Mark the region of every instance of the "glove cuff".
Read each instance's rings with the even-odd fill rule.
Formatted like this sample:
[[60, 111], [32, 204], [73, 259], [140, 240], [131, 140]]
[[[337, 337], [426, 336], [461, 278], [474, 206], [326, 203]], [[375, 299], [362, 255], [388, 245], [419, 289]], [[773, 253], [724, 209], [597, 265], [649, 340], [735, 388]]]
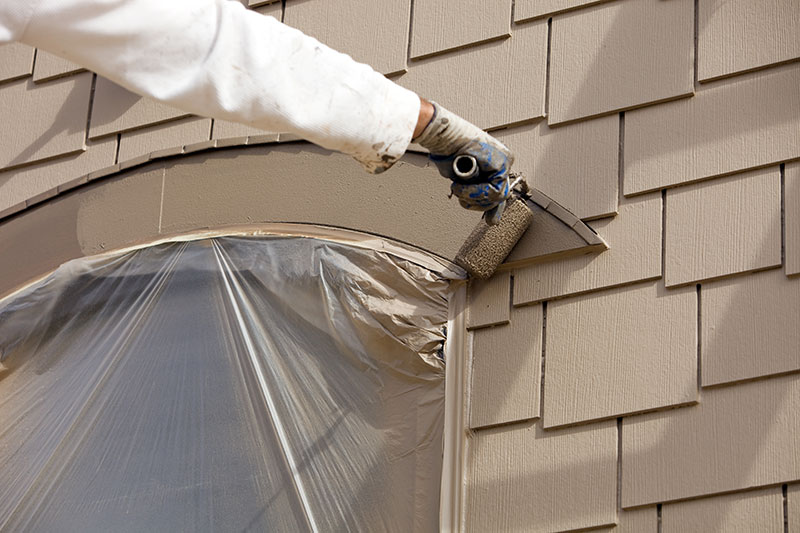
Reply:
[[428, 149], [433, 154], [449, 156], [455, 153], [471, 140], [484, 138], [487, 134], [472, 124], [434, 102], [430, 102], [434, 108], [434, 115], [421, 134], [413, 141]]

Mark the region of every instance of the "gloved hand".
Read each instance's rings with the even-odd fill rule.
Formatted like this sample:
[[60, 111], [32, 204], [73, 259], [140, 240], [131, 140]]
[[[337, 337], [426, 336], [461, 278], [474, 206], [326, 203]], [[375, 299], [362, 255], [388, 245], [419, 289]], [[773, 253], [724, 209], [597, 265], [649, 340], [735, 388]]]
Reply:
[[[434, 108], [434, 116], [424, 130], [414, 141], [426, 148], [430, 151], [430, 158], [436, 165], [441, 175], [452, 180], [451, 191], [457, 197], [463, 208], [474, 210], [483, 211], [486, 222], [495, 225], [499, 220], [510, 192], [509, 173], [513, 158], [510, 150], [499, 141], [477, 127], [435, 103], [431, 102]], [[465, 180], [457, 175], [452, 164], [459, 155], [468, 155], [474, 157], [478, 164], [478, 174]]]

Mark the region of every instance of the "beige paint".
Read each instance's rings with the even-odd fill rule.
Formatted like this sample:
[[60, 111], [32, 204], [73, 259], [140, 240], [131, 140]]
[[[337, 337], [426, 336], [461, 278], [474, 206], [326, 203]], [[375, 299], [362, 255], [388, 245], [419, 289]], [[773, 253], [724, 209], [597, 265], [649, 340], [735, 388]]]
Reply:
[[367, 63], [379, 72], [387, 74], [405, 71], [408, 49], [408, 23], [410, 19], [411, 5], [410, 0], [397, 0], [390, 2], [377, 2], [373, 0], [326, 0], [322, 2], [315, 0], [290, 0], [286, 5], [284, 16], [285, 23], [313, 36], [325, 44], [352, 57], [357, 61]]
[[717, 181], [694, 184], [667, 191], [666, 199], [665, 258], [665, 278], [668, 287], [722, 276], [781, 265], [781, 253], [780, 174], [776, 167], [728, 177]]
[[693, 0], [629, 0], [622, 2], [613, 2], [553, 17], [551, 46], [549, 122], [553, 124], [620, 110], [691, 94], [693, 89]]
[[693, 98], [629, 112], [625, 114], [624, 193], [628, 195], [766, 165], [800, 157], [800, 72], [800, 64], [793, 64], [702, 85]]
[[780, 268], [739, 278], [730, 278], [702, 285], [702, 385], [706, 386], [776, 374], [800, 369], [800, 329], [797, 324], [800, 313], [800, 279], [786, 277]]
[[542, 430], [539, 424], [525, 423], [478, 431], [469, 439], [467, 463], [466, 531], [482, 532], [493, 531], [518, 531], [541, 532], [560, 531], [614, 524], [616, 520], [617, 432], [614, 421], [594, 425], [557, 430]]
[[783, 531], [783, 502], [782, 491], [780, 486], [765, 490], [752, 491], [665, 505], [662, 510], [662, 533], [748, 533], [758, 531], [769, 531], [778, 532]]
[[11, 80], [30, 75], [33, 70], [34, 49], [24, 44], [15, 43], [0, 45], [0, 82]]
[[209, 140], [211, 129], [211, 119], [192, 117], [169, 122], [162, 124], [121, 134], [120, 141], [118, 160], [122, 162], [163, 149], [180, 146], [187, 144]]
[[661, 199], [659, 194], [651, 194], [632, 201], [628, 200], [620, 204], [618, 217], [610, 219], [604, 219], [588, 223], [608, 242], [609, 250], [601, 252], [580, 255], [562, 260], [533, 265], [515, 270], [514, 305], [521, 305], [582, 292], [661, 277]]
[[186, 116], [187, 113], [135, 94], [99, 75], [96, 82], [89, 135], [92, 138], [134, 129]]
[[530, 185], [537, 188], [571, 210], [581, 219], [594, 218], [616, 214], [619, 182], [617, 149], [618, 145], [619, 119], [615, 115], [557, 128], [550, 128], [544, 120], [532, 124], [499, 131], [497, 137], [513, 150], [515, 156], [514, 171], [523, 173]]
[[700, 0], [698, 17], [698, 73], [700, 81], [711, 79], [790, 60], [800, 58], [800, 11], [796, 0], [760, 0], [756, 2], [749, 0]]
[[454, 11], [452, 4], [435, 0], [415, 0], [413, 12], [413, 36], [410, 46], [410, 58], [417, 58], [505, 36], [511, 35], [511, 18], [512, 0], [495, 0], [489, 5], [483, 0], [463, 0], [458, 7], [458, 13]]
[[697, 314], [696, 295], [694, 289], [666, 290], [660, 281], [598, 292], [551, 302], [547, 309], [547, 332], [545, 357], [544, 424], [546, 428], [693, 402], [697, 401]]
[[510, 313], [510, 272], [499, 272], [486, 281], [474, 280], [470, 283], [468, 291], [468, 300], [469, 308], [467, 324], [467, 329], [475, 329], [495, 325], [508, 323]]
[[34, 81], [38, 83], [61, 77], [83, 71], [84, 69], [78, 65], [72, 62], [50, 53], [43, 50], [37, 50], [33, 74]]
[[680, 409], [624, 418], [622, 428], [622, 505], [627, 507], [771, 485], [800, 478], [800, 466], [797, 436], [800, 432], [800, 374], [792, 375], [703, 391], [700, 404]]
[[541, 367], [542, 317], [542, 305], [536, 305], [515, 309], [511, 312], [508, 325], [477, 330], [473, 333], [471, 371], [469, 427], [476, 428], [539, 417], [539, 400]]
[[[6, 127], [0, 128], [0, 168], [12, 167], [53, 157], [78, 152], [84, 150], [84, 137], [91, 82], [91, 74], [81, 74], [66, 79], [35, 86], [30, 78], [0, 86], [0, 101], [4, 102], [0, 109], [0, 124], [7, 125], [14, 124], [13, 128]], [[32, 109], [26, 120], [19, 120], [18, 113], [20, 109]]]
[[[53, 269], [66, 259], [151, 238], [155, 235], [169, 235], [204, 228], [271, 222], [313, 223], [359, 230], [389, 237], [452, 259], [480, 217], [477, 213], [465, 211], [447, 197], [448, 186], [422, 156], [411, 154], [384, 176], [366, 175], [351, 158], [303, 143], [266, 145], [201, 153], [162, 163], [155, 162], [117, 176], [119, 169], [147, 162], [148, 157], [168, 157], [199, 146], [165, 148], [82, 176], [66, 175], [65, 182], [43, 192], [15, 187], [13, 198], [25, 198], [0, 211], [3, 215], [23, 209], [26, 201], [50, 198], [90, 180], [90, 184], [56, 200], [52, 205], [63, 205], [62, 210], [30, 210], [0, 224], [0, 233], [6, 244], [7, 256], [16, 260], [0, 262], [0, 295], [27, 280]], [[33, 246], [47, 223], [59, 223], [59, 239], [50, 262], [45, 255], [29, 254], [26, 248]], [[112, 161], [116, 146], [114, 137], [93, 143], [89, 154], [104, 154]], [[581, 239], [573, 229], [557, 221], [539, 227], [556, 226], [572, 240], [578, 238], [588, 250], [598, 246]], [[549, 254], [563, 251], [529, 246], [531, 252]], [[55, 176], [64, 164], [38, 170]], [[118, 183], [136, 182], [138, 188], [129, 189]], [[507, 287], [504, 310], [508, 314], [509, 300]], [[51, 235], [41, 235], [46, 249]], [[159, 179], [140, 179], [155, 172]], [[138, 215], [153, 212], [154, 223], [149, 214], [143, 219]], [[394, 183], [404, 183], [399, 193]], [[64, 245], [69, 252], [57, 253]], [[117, 220], [117, 215], [127, 217], [126, 221]], [[528, 239], [536, 239], [535, 230]], [[547, 212], [540, 217], [554, 217]]]
[[[547, 24], [543, 21], [516, 27], [511, 38], [487, 43], [479, 47], [471, 47], [427, 59], [410, 62], [408, 73], [397, 78], [397, 82], [425, 97], [436, 101], [445, 107], [484, 128], [492, 128], [544, 116], [544, 105], [547, 51]], [[479, 106], [474, 103], [477, 97], [481, 94]], [[491, 75], [487, 75], [487, 65], [491, 66]], [[521, 64], [527, 65], [523, 70], [516, 67]]]
[[522, 21], [573, 9], [588, 6], [602, 2], [607, 0], [516, 0], [514, 16], [516, 22]]
[[0, 172], [0, 211], [5, 209], [19, 202], [23, 202], [41, 194], [63, 185], [76, 178], [83, 176], [96, 169], [104, 167], [113, 163], [116, 151], [117, 142], [116, 138], [107, 138], [96, 142], [88, 141], [86, 151], [35, 164]]
[[789, 533], [795, 533], [800, 532], [800, 485], [789, 485], [787, 493], [788, 515]]
[[600, 248], [595, 241], [588, 242], [578, 231], [582, 224], [571, 227], [551, 213], [532, 202], [527, 203], [533, 214], [533, 219], [529, 228], [513, 249], [504, 262], [501, 268], [511, 268], [529, 261], [549, 261], [562, 257], [579, 253], [584, 253], [589, 249]]
[[786, 256], [785, 271], [787, 275], [791, 275], [800, 274], [800, 163], [786, 164], [785, 171], [785, 249]]

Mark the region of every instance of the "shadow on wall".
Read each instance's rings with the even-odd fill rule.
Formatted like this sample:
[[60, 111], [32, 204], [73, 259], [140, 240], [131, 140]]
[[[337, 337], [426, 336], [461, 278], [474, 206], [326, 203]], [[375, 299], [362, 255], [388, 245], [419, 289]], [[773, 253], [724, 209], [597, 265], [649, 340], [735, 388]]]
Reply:
[[[670, 479], [678, 479], [682, 476], [699, 476], [698, 472], [704, 472], [723, 480], [718, 486], [694, 493], [689, 488], [673, 497], [637, 505], [649, 506], [664, 502], [698, 498], [703, 496], [779, 484], [793, 479], [776, 479], [767, 483], [761, 482], [753, 474], [769, 457], [764, 447], [767, 435], [787, 422], [780, 418], [790, 400], [785, 393], [778, 392], [764, 402], [764, 411], [758, 414], [759, 420], [742, 419], [737, 427], [722, 427], [722, 434], [711, 431], [694, 442], [686, 442], [688, 424], [685, 417], [690, 411], [704, 408], [701, 391], [701, 375], [698, 367], [698, 403], [676, 409], [663, 410], [655, 416], [663, 416], [665, 422], [657, 437], [648, 445], [635, 451], [635, 457], [630, 457], [631, 452], [627, 452], [620, 458], [623, 468], [620, 491], [623, 504], [636, 496], [633, 492], [639, 488], [631, 486], [629, 479], [631, 464], [648, 464], [660, 474], [674, 472]], [[503, 526], [512, 529], [530, 528], [532, 516], [518, 510], [532, 505], [525, 498], [530, 492], [513, 490], [519, 487], [565, 487], [565, 480], [578, 480], [582, 483], [592, 483], [583, 477], [597, 467], [586, 460], [570, 462], [567, 466], [551, 469], [541, 469], [528, 474], [524, 474], [524, 465], [511, 469], [512, 476], [493, 481], [471, 482], [468, 489], [467, 500], [482, 508], [481, 500], [488, 500], [494, 504], [494, 510], [503, 509]], [[610, 72], [619, 71], [630, 56], [624, 58], [602, 54], [606, 43], [599, 43], [600, 53], [594, 62], [584, 70], [583, 82], [573, 101], [580, 101], [594, 98], [597, 93], [597, 79], [603, 79]], [[631, 16], [622, 3], [608, 31], [605, 41], [612, 35], [625, 31], [633, 24], [640, 24], [640, 20]], [[474, 432], [474, 437], [502, 432], [523, 431], [532, 425], [541, 430], [543, 421], [539, 418], [532, 421], [514, 423], [500, 427], [480, 429]], [[667, 145], [652, 146], [654, 154], [685, 149], [685, 144], [680, 136], [672, 136]], [[740, 293], [729, 308], [731, 317], [751, 306], [745, 295]], [[736, 139], [743, 131], [718, 128], [713, 133], [717, 139]], [[570, 521], [577, 517], [585, 517], [588, 522], [597, 516], [588, 509], [574, 508], [570, 510]], [[759, 247], [758, 255], [764, 256], [774, 238], [772, 234], [759, 243], [752, 243], [754, 247]], [[586, 424], [572, 428], [579, 432], [596, 430], [601, 420], [593, 420]], [[639, 59], [651, 61], [657, 55], [643, 48], [634, 52]], [[631, 415], [623, 418], [622, 433], [631, 424], [641, 420], [642, 416]], [[781, 225], [780, 214], [772, 214], [770, 229], [780, 231]], [[701, 18], [696, 14], [697, 32], [701, 36], [709, 16]], [[651, 492], [656, 492], [652, 487], [667, 487], [670, 481], [662, 478], [652, 480]], [[764, 119], [768, 123], [782, 123], [794, 117], [769, 116]], [[525, 376], [517, 373], [506, 390], [518, 390], [519, 381]], [[578, 13], [595, 9], [614, 9], [618, 3], [613, 3], [582, 9]], [[497, 408], [515, 399], [507, 397], [485, 408]], [[705, 459], [718, 456], [722, 461], [709, 465]], [[664, 457], [664, 449], [675, 451], [673, 457]], [[575, 56], [572, 67], [579, 68], [581, 59]], [[621, 188], [618, 192], [620, 203], [626, 203]], [[727, 428], [733, 440], [721, 437]], [[721, 504], [724, 508], [734, 512], [733, 504]], [[722, 530], [725, 523], [713, 524], [715, 530]], [[760, 379], [754, 378], [738, 381], [735, 385]], [[698, 353], [698, 365], [702, 365], [703, 353]], [[562, 431], [557, 428], [553, 430], [543, 430], [543, 434]], [[473, 455], [475, 444], [473, 440], [468, 454]], [[540, 159], [546, 160], [549, 156], [547, 152], [540, 154]], [[735, 466], [726, 467], [725, 459], [732, 463], [736, 461]], [[708, 390], [708, 394], [716, 394], [719, 388]], [[624, 177], [620, 167], [620, 188]], [[658, 284], [664, 285], [664, 271]], [[495, 411], [491, 418], [497, 420], [499, 412]], [[723, 3], [715, 0], [698, 0], [704, 2]], [[716, 83], [731, 83], [729, 78]], [[706, 352], [715, 350], [706, 344]], [[693, 58], [696, 79], [696, 58]], [[572, 116], [571, 107], [565, 115]], [[701, 301], [697, 311], [702, 314]], [[730, 514], [723, 510], [718, 516]], [[704, 134], [712, 135], [709, 130], [704, 130]], [[715, 450], [708, 450], [708, 446], [715, 446]], [[547, 388], [546, 373], [543, 378]], [[536, 185], [534, 176], [531, 184]], [[573, 354], [579, 358], [583, 354]], [[707, 522], [703, 526], [713, 526]], [[698, 482], [692, 479], [689, 484]], [[674, 463], [667, 463], [672, 458]], [[668, 0], [674, 2], [683, 0]]]
[[[23, 150], [6, 165], [6, 167], [13, 167], [27, 162], [36, 153], [61, 133], [74, 134], [85, 131], [85, 122], [80, 122], [79, 127], [70, 118], [74, 113], [75, 108], [88, 109], [90, 97], [89, 92], [83, 92], [80, 84], [76, 84], [67, 96], [63, 104], [56, 115], [51, 120], [51, 126], [31, 144]], [[32, 79], [27, 82], [27, 91], [36, 91], [35, 85]]]

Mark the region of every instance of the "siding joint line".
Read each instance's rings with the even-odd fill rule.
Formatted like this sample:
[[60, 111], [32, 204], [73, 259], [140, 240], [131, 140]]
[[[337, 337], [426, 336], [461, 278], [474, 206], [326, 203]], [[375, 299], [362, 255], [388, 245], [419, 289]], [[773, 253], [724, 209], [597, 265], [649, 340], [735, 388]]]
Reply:
[[657, 510], [657, 533], [662, 533], [662, 505], [663, 504], [659, 503], [656, 508]]
[[617, 197], [618, 206], [624, 197], [624, 151], [625, 129], [625, 111], [619, 113], [618, 151], [618, 187], [619, 191]]
[[617, 508], [618, 512], [622, 512], [622, 421], [622, 417], [617, 417], [617, 431], [618, 435], [617, 442], [617, 492], [616, 490]]
[[547, 43], [546, 66], [545, 93], [544, 113], [549, 125], [549, 107], [550, 91], [551, 51], [552, 29], [552, 24], [553, 20], [551, 16], [547, 21]]
[[287, 0], [281, 0], [281, 16], [280, 20], [283, 24], [285, 21], [286, 1]]
[[781, 250], [780, 255], [781, 265], [783, 265], [785, 270], [786, 260], [786, 234], [785, 211], [785, 163], [780, 164], [780, 209], [781, 231]]
[[[406, 69], [408, 69], [408, 65], [411, 60], [411, 50], [413, 34], [413, 28], [414, 6], [414, 0], [409, 0], [409, 26], [408, 35], [407, 50], [406, 65]], [[284, 2], [287, 0], [283, 0]]]
[[696, 284], [697, 304], [697, 362], [696, 360], [697, 368], [697, 379], [698, 401], [700, 392], [702, 389], [702, 361], [701, 357], [702, 335], [702, 307], [701, 284]]
[[540, 380], [540, 393], [539, 404], [540, 408], [539, 417], [543, 422], [544, 410], [545, 373], [546, 338], [547, 305], [547, 300], [542, 303], [542, 346]]
[[783, 515], [783, 527], [784, 533], [789, 533], [788, 507], [788, 485], [783, 483], [782, 488], [782, 493]]
[[121, 133], [116, 134], [116, 145], [114, 163], [115, 165], [119, 163], [119, 157], [121, 141]]
[[661, 218], [662, 232], [661, 255], [661, 274], [666, 287], [666, 213], [667, 193], [667, 189], [662, 189], [661, 193], [662, 199], [662, 209]]
[[699, 82], [699, 60], [698, 56], [699, 46], [699, 0], [694, 0], [694, 26], [693, 30], [694, 50], [693, 49], [694, 54], [693, 63], [694, 73], [693, 87], [697, 89]]
[[[97, 74], [93, 73], [92, 78], [90, 89], [88, 110], [87, 115], [86, 126], [85, 130], [84, 145], [88, 142], [89, 138], [93, 107], [93, 103], [95, 95], [96, 84], [97, 78]], [[115, 163], [117, 162], [115, 159]], [[118, 146], [117, 151], [118, 153]]]

